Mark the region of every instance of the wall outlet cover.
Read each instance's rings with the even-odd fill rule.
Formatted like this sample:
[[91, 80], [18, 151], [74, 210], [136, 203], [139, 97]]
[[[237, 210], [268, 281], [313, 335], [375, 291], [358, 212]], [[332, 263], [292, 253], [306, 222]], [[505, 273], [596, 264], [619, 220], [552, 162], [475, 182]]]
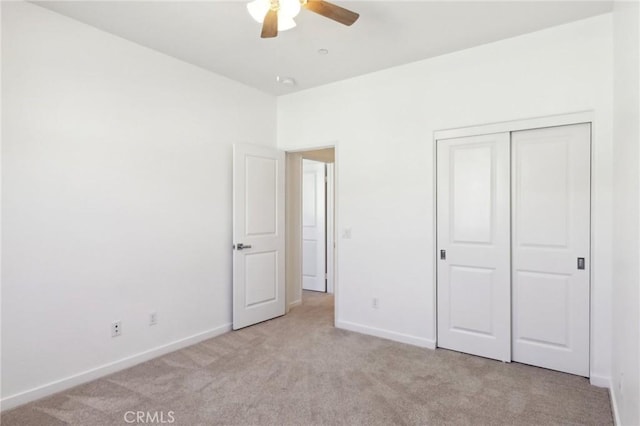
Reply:
[[121, 321], [114, 321], [111, 325], [111, 336], [114, 337], [120, 336], [122, 332], [122, 328]]

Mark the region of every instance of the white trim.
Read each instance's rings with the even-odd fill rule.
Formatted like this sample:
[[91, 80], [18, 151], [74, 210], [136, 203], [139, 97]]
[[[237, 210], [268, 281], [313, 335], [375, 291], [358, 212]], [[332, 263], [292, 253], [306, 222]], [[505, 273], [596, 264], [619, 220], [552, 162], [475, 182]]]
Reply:
[[618, 398], [616, 397], [616, 393], [614, 389], [610, 386], [609, 390], [612, 412], [614, 423], [614, 425], [621, 426], [622, 426], [622, 423], [620, 417], [619, 405], [617, 402]]
[[334, 230], [334, 262], [333, 267], [334, 281], [333, 285], [334, 305], [334, 326], [336, 326], [337, 328], [339, 311], [339, 258], [340, 238], [338, 238], [341, 222], [339, 195], [339, 170], [340, 144], [336, 140], [333, 145], [334, 149], [333, 182], [333, 195], [334, 199], [333, 208], [334, 220], [333, 224]]
[[433, 290], [432, 288], [433, 306], [432, 313], [433, 325], [432, 334], [434, 342], [434, 348], [437, 347], [438, 333], [438, 294], [437, 290], [438, 284], [438, 255], [439, 251], [438, 242], [438, 223], [437, 210], [438, 206], [437, 201], [438, 194], [437, 187], [438, 181], [437, 176], [438, 172], [437, 149], [437, 140], [434, 133], [434, 137], [432, 147], [432, 157], [433, 161], [432, 166], [432, 193], [433, 231], [433, 253], [432, 257], [433, 267]]
[[595, 375], [591, 375], [589, 379], [592, 386], [600, 387], [605, 388], [611, 388], [611, 379], [610, 377]]
[[[333, 142], [326, 145], [311, 146], [305, 147], [299, 147], [299, 146], [287, 148], [287, 147], [278, 146], [277, 149], [289, 153], [303, 153], [308, 151], [312, 151], [336, 148], [337, 142]], [[334, 160], [335, 163], [335, 157]]]
[[[327, 203], [326, 208], [327, 213], [326, 217], [327, 229], [326, 227], [327, 256], [327, 270], [328, 274], [327, 279], [327, 293], [333, 294], [335, 277], [334, 271], [335, 265], [335, 230], [335, 198], [334, 194], [335, 190], [334, 180], [334, 164], [329, 162], [326, 166], [327, 175], [326, 196]], [[335, 156], [335, 149], [334, 151], [334, 158]]]
[[3, 398], [0, 402], [1, 409], [4, 411], [79, 385], [125, 369], [160, 356], [198, 343], [231, 331], [232, 324], [228, 323], [216, 328], [181, 339], [172, 342], [101, 366], [16, 394]]
[[363, 325], [346, 321], [336, 321], [336, 327], [342, 329], [395, 341], [425, 348], [431, 349], [435, 349], [435, 341], [433, 340], [392, 331]]
[[[588, 261], [590, 262], [589, 269], [589, 365], [589, 369], [590, 377], [594, 377], [594, 383], [604, 376], [593, 375], [594, 368], [595, 338], [595, 333], [594, 314], [595, 310], [594, 284], [596, 281], [596, 275], [597, 268], [593, 265], [597, 265], [596, 258], [596, 233], [594, 215], [596, 211], [596, 188], [594, 175], [595, 169], [595, 136], [594, 127], [595, 123], [593, 119], [590, 122], [590, 175], [589, 179], [590, 183], [590, 213], [589, 224], [590, 240], [589, 253], [590, 257]], [[608, 382], [607, 386], [611, 390], [611, 378], [605, 378]]]
[[510, 121], [471, 126], [467, 127], [441, 130], [434, 132], [434, 140], [439, 140], [489, 134], [542, 128], [573, 124], [585, 123], [594, 121], [594, 111], [583, 111], [565, 114]]
[[294, 301], [290, 303], [289, 302], [288, 308], [290, 309], [294, 307], [298, 306], [302, 304], [302, 302], [299, 298], [299, 300]]

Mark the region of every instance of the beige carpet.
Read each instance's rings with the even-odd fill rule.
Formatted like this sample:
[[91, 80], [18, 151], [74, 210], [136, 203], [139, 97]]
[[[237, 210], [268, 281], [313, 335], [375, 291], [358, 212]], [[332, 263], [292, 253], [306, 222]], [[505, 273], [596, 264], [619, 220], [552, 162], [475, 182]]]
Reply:
[[304, 303], [287, 316], [218, 337], [51, 397], [2, 413], [2, 426], [93, 425], [127, 425], [125, 420], [136, 420], [136, 411], [150, 414], [144, 421], [168, 422], [173, 419], [173, 425], [205, 425], [224, 424], [247, 425], [308, 425], [449, 424], [453, 425], [580, 424], [603, 425], [613, 424], [607, 390], [590, 386], [587, 379], [514, 363], [508, 364], [445, 350], [428, 350], [333, 328], [333, 298], [327, 295], [310, 293], [305, 295]]

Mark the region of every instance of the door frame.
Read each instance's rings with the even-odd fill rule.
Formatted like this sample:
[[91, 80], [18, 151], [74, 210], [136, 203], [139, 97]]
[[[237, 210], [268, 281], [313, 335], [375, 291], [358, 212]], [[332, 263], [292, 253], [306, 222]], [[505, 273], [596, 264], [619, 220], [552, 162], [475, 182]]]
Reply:
[[327, 292], [335, 295], [335, 276], [336, 258], [335, 254], [336, 234], [336, 228], [335, 223], [336, 215], [335, 204], [336, 200], [335, 193], [335, 149], [334, 151], [334, 163], [325, 164], [327, 180], [326, 185], [326, 209], [327, 213], [326, 222], [327, 229], [326, 233], [327, 241], [327, 269], [333, 271], [332, 276], [327, 276]]
[[[334, 148], [333, 178], [333, 214], [334, 218], [333, 223], [333, 234], [332, 239], [334, 243], [333, 254], [333, 283], [334, 309], [334, 326], [338, 320], [339, 295], [340, 291], [339, 280], [339, 264], [338, 260], [340, 245], [339, 237], [337, 239], [340, 218], [339, 211], [339, 143], [335, 141], [322, 145], [313, 145], [302, 148], [289, 149], [285, 147], [279, 148], [285, 152], [285, 156], [291, 153], [301, 153], [311, 151]], [[302, 254], [302, 237], [298, 242], [298, 251]], [[289, 288], [285, 283], [285, 296], [287, 299]], [[302, 224], [302, 210], [300, 207], [299, 212], [300, 217], [298, 219]], [[296, 305], [286, 305], [287, 314], [291, 307]], [[288, 229], [289, 221], [285, 219], [285, 228]], [[288, 185], [289, 181], [288, 174], [285, 178]], [[302, 163], [299, 168], [302, 170]], [[301, 157], [300, 162], [303, 162]]]
[[[589, 123], [591, 128], [590, 151], [590, 225], [589, 229], [590, 235], [589, 308], [589, 372], [592, 385], [596, 384], [592, 378], [594, 370], [594, 333], [595, 327], [593, 314], [594, 310], [593, 284], [595, 280], [594, 271], [596, 270], [597, 254], [593, 249], [594, 243], [595, 226], [593, 216], [595, 209], [594, 201], [595, 197], [593, 173], [594, 157], [594, 140], [595, 112], [591, 110], [563, 114], [530, 118], [447, 129], [433, 131], [433, 194], [434, 212], [437, 207], [437, 145], [439, 140], [506, 132], [512, 132], [567, 125]], [[438, 314], [437, 291], [438, 262], [436, 258], [438, 253], [437, 238], [437, 227], [438, 221], [436, 212], [433, 222], [433, 282], [433, 297], [435, 308], [433, 312], [434, 336], [435, 348], [438, 344], [437, 321]]]

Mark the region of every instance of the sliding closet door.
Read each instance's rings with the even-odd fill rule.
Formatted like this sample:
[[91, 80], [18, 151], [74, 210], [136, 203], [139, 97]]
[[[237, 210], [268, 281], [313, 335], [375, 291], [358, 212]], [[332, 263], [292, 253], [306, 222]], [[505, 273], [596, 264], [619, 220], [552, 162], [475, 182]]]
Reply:
[[513, 360], [538, 366], [585, 376], [589, 376], [590, 196], [590, 124], [580, 124], [516, 132], [512, 133], [512, 225], [512, 248]]
[[511, 361], [510, 300], [510, 237], [509, 176], [510, 172], [509, 133], [495, 134], [437, 141], [437, 188], [438, 252], [437, 275], [438, 323], [438, 346], [468, 353], [505, 361]]

